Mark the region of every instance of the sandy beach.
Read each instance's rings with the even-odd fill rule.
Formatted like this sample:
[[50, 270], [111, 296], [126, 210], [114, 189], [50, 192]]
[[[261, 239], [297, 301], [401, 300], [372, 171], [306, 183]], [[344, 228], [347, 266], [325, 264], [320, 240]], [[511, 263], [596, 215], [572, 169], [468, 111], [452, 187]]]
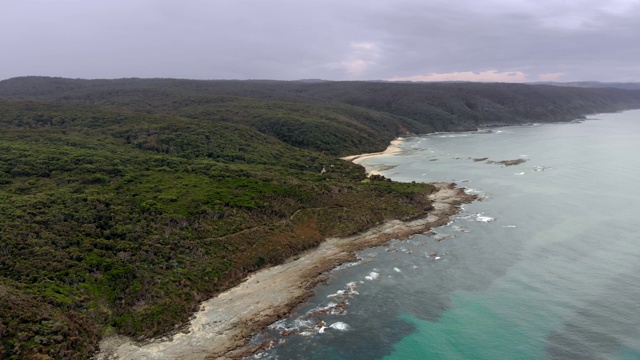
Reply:
[[[349, 156], [340, 158], [347, 161], [351, 161], [357, 164], [361, 164], [363, 160], [373, 157], [380, 156], [390, 155], [398, 153], [401, 151], [400, 145], [404, 140], [404, 138], [399, 137], [390, 142], [390, 144], [383, 152], [369, 153]], [[379, 166], [366, 166], [367, 176], [375, 175], [379, 175], [383, 171], [388, 170], [396, 166], [381, 165]]]
[[401, 151], [400, 145], [405, 139], [400, 137], [391, 141], [387, 148], [383, 152], [368, 153], [362, 154], [343, 157], [341, 159], [354, 162], [354, 163], [358, 163], [363, 160], [371, 157], [385, 155], [389, 155], [397, 153]]
[[[437, 191], [429, 195], [434, 207], [420, 218], [410, 221], [391, 220], [363, 233], [348, 237], [327, 239], [319, 246], [288, 260], [283, 264], [261, 270], [251, 275], [241, 284], [217, 296], [202, 303], [200, 311], [195, 314], [189, 324], [180, 332], [141, 343], [137, 343], [123, 336], [109, 336], [100, 343], [100, 351], [95, 358], [100, 360], [149, 359], [235, 359], [247, 356], [259, 349], [259, 345], [248, 346], [247, 341], [252, 334], [290, 313], [296, 306], [310, 297], [314, 286], [325, 279], [327, 272], [343, 263], [355, 260], [355, 252], [370, 247], [383, 245], [392, 239], [403, 239], [415, 234], [424, 233], [433, 227], [444, 225], [449, 221], [449, 216], [457, 212], [460, 204], [471, 202], [475, 198], [453, 184], [436, 182]], [[350, 157], [351, 161], [377, 155], [398, 151], [399, 139], [383, 152]]]

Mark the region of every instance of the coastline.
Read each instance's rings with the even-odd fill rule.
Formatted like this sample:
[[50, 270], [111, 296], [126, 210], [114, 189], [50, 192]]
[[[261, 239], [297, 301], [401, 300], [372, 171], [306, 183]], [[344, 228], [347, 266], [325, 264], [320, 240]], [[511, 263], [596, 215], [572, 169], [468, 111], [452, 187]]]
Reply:
[[[328, 272], [343, 263], [355, 260], [355, 252], [366, 248], [384, 245], [393, 239], [404, 239], [416, 234], [426, 233], [429, 229], [449, 223], [451, 215], [459, 211], [460, 205], [474, 200], [475, 196], [467, 194], [461, 189], [450, 183], [434, 183], [437, 190], [429, 195], [433, 208], [427, 211], [419, 218], [407, 221], [391, 220], [362, 233], [347, 237], [327, 239], [317, 247], [296, 256], [279, 265], [261, 270], [251, 275], [241, 284], [202, 303], [200, 309], [182, 331], [141, 343], [136, 343], [127, 337], [116, 335], [106, 337], [100, 343], [100, 352], [93, 358], [101, 360], [148, 359], [235, 359], [250, 355], [259, 349], [258, 345], [248, 347], [247, 343], [251, 335], [290, 313], [296, 306], [309, 298], [315, 285], [325, 280]], [[401, 137], [392, 142], [384, 152], [352, 156], [343, 159], [352, 161], [400, 152]]]
[[366, 176], [379, 175], [383, 171], [385, 171], [395, 167], [395, 166], [384, 165], [380, 166], [368, 166], [362, 165], [362, 161], [369, 158], [374, 157], [396, 154], [401, 152], [400, 144], [406, 139], [402, 137], [398, 137], [390, 142], [388, 146], [383, 152], [368, 153], [353, 155], [340, 158], [366, 167]]
[[385, 150], [381, 152], [367, 153], [342, 157], [342, 160], [350, 161], [358, 164], [364, 159], [376, 156], [387, 155], [395, 154], [401, 151], [400, 145], [406, 138], [398, 137], [390, 142], [389, 146]]

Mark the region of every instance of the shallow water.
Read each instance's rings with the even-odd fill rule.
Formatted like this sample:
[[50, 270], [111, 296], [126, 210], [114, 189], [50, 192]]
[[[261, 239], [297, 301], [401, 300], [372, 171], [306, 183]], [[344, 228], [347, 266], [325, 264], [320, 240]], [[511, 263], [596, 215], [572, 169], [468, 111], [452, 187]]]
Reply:
[[[280, 345], [255, 356], [259, 358], [284, 359], [640, 359], [640, 237], [638, 233], [640, 197], [640, 110], [613, 114], [602, 114], [582, 123], [499, 128], [488, 134], [440, 134], [410, 138], [401, 144], [402, 153], [363, 160], [365, 165], [396, 165], [382, 174], [398, 181], [453, 181], [486, 198], [466, 206], [450, 225], [436, 229], [436, 236], [416, 236], [407, 241], [394, 241], [388, 246], [362, 251], [359, 263], [345, 265], [332, 272], [329, 282], [316, 288], [316, 295], [289, 318], [282, 320], [254, 339], [255, 343], [269, 338]], [[527, 162], [511, 167], [472, 161], [484, 157], [497, 161], [525, 158]]]

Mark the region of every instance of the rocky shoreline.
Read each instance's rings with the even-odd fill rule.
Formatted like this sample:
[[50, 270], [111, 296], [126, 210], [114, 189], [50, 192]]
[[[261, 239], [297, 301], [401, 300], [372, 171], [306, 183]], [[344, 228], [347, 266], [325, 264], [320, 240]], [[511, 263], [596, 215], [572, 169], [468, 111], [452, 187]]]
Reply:
[[200, 310], [182, 331], [165, 337], [151, 340], [141, 344], [122, 336], [109, 336], [100, 343], [100, 352], [95, 358], [100, 360], [133, 359], [228, 359], [241, 358], [259, 350], [259, 346], [247, 346], [248, 339], [252, 334], [290, 313], [296, 306], [310, 297], [314, 286], [325, 279], [326, 273], [341, 264], [355, 259], [355, 252], [370, 247], [383, 245], [392, 239], [400, 239], [426, 232], [431, 228], [443, 225], [450, 221], [449, 216], [459, 211], [459, 205], [473, 201], [475, 197], [467, 194], [460, 188], [448, 183], [436, 183], [437, 191], [430, 195], [434, 207], [422, 217], [409, 221], [392, 220], [357, 235], [341, 238], [329, 238], [318, 247], [297, 256], [280, 265], [265, 269], [252, 274], [241, 284], [203, 303]]

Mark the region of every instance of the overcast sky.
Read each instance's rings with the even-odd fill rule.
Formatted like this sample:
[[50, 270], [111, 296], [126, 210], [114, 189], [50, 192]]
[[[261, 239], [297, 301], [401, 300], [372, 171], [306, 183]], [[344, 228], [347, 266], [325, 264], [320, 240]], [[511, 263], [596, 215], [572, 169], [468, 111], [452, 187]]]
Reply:
[[29, 75], [58, 76], [76, 78], [164, 77], [203, 79], [294, 79], [317, 78], [333, 80], [460, 80], [517, 82], [546, 80], [563, 81], [597, 80], [602, 81], [640, 81], [640, 0], [281, 0], [0, 0], [0, 79]]

